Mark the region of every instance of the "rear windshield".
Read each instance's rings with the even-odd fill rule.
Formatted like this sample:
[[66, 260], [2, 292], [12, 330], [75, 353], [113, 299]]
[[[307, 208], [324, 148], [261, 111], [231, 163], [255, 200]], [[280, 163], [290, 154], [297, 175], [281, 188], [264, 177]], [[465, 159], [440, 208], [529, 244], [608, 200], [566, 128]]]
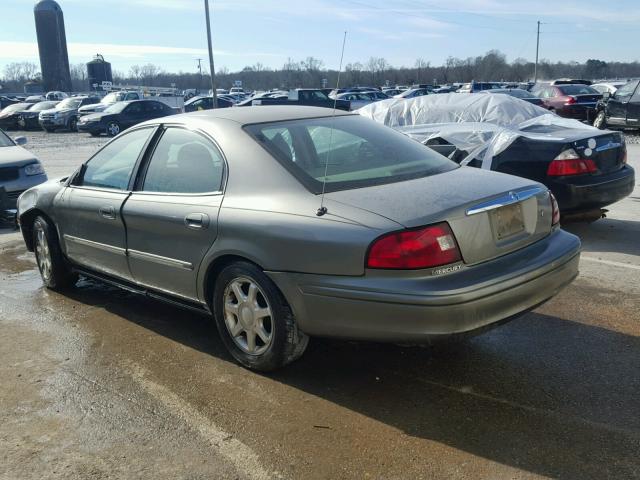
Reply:
[[311, 191], [321, 194], [326, 171], [326, 192], [390, 183], [438, 174], [458, 168], [456, 164], [425, 146], [390, 128], [358, 116], [340, 116], [333, 119], [326, 117], [246, 126], [246, 130]]
[[583, 85], [564, 85], [558, 87], [564, 95], [570, 95], [593, 94], [599, 94], [599, 92], [593, 88], [589, 86]]

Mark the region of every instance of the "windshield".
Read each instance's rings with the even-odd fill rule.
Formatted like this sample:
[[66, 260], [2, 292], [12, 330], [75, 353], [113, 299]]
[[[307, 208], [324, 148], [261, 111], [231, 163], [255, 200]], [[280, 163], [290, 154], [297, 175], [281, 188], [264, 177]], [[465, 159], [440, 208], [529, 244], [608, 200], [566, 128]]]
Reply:
[[127, 102], [117, 102], [112, 105], [104, 110], [104, 113], [121, 113], [128, 104]]
[[7, 147], [14, 146], [14, 142], [1, 130], [0, 131], [0, 147]]
[[2, 111], [3, 114], [7, 114], [13, 112], [25, 110], [28, 110], [33, 107], [34, 104], [30, 103], [18, 103], [5, 107]]
[[564, 95], [570, 95], [593, 94], [599, 94], [599, 92], [593, 88], [589, 86], [581, 85], [565, 85], [558, 87]]
[[425, 146], [394, 130], [358, 116], [342, 116], [334, 119], [326, 117], [246, 126], [246, 130], [313, 193], [321, 193], [326, 168], [326, 192], [390, 183], [437, 174], [457, 168], [456, 164]]
[[73, 98], [69, 98], [60, 102], [56, 107], [57, 110], [72, 109], [76, 109], [80, 106], [82, 101], [81, 99]]
[[57, 101], [49, 101], [47, 102], [41, 102], [34, 105], [30, 110], [33, 111], [42, 111], [54, 108], [58, 103]]
[[123, 93], [118, 93], [114, 92], [107, 95], [102, 99], [101, 103], [106, 104], [111, 104], [124, 100], [125, 96]]

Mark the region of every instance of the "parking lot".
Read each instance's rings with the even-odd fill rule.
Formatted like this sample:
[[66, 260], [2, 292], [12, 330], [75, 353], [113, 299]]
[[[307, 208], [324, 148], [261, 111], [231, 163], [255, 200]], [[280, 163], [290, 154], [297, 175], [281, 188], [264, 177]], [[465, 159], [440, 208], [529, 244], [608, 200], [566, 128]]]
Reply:
[[[75, 290], [63, 295], [44, 289], [32, 254], [27, 252], [18, 233], [0, 229], [0, 378], [0, 478], [233, 478], [246, 479], [277, 478], [482, 478], [486, 479], [565, 478], [569, 479], [640, 478], [640, 280], [640, 186], [630, 197], [610, 207], [608, 217], [592, 224], [576, 223], [564, 226], [583, 240], [580, 276], [557, 297], [529, 314], [484, 335], [458, 343], [427, 348], [314, 339], [303, 359], [273, 374], [259, 375], [237, 366], [226, 353], [209, 319], [84, 279]], [[108, 139], [72, 133], [26, 132], [28, 149], [39, 157], [51, 178], [68, 174]], [[640, 169], [639, 137], [629, 136], [629, 164]]]

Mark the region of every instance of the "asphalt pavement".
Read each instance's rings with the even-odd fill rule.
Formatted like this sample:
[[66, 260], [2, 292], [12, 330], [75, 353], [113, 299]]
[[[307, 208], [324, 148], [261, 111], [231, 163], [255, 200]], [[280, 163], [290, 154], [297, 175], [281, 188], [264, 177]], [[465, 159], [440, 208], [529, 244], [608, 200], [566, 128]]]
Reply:
[[[301, 360], [271, 375], [257, 375], [234, 364], [218, 338], [209, 319], [84, 279], [75, 289], [61, 295], [43, 288], [33, 259], [14, 232], [0, 231], [0, 479], [170, 478], [175, 479], [365, 478], [378, 479], [527, 479], [531, 478], [622, 479], [640, 478], [640, 202], [639, 185], [628, 199], [609, 207], [608, 217], [591, 224], [565, 225], [584, 242], [580, 275], [566, 290], [532, 313], [483, 335], [458, 343], [426, 348], [314, 339]], [[104, 141], [74, 134], [58, 134], [55, 142], [36, 132], [27, 146], [40, 157], [51, 176], [68, 174]], [[640, 171], [640, 145], [629, 145], [629, 162]]]

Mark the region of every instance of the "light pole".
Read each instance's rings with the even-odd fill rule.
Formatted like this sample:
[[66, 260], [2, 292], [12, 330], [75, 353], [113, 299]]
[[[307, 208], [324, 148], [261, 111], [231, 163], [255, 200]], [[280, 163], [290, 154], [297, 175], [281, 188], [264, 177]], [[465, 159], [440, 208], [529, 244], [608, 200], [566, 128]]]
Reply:
[[536, 56], [534, 72], [534, 83], [537, 83], [538, 75], [538, 65], [539, 51], [540, 31], [540, 27], [541, 23], [539, 20], [537, 23], [537, 39], [536, 52]]
[[215, 83], [215, 75], [213, 54], [212, 41], [210, 22], [209, 5], [209, 0], [204, 0], [205, 7], [206, 23], [207, 30], [208, 48], [210, 68], [213, 100], [213, 108], [215, 109], [217, 105], [217, 95]]

